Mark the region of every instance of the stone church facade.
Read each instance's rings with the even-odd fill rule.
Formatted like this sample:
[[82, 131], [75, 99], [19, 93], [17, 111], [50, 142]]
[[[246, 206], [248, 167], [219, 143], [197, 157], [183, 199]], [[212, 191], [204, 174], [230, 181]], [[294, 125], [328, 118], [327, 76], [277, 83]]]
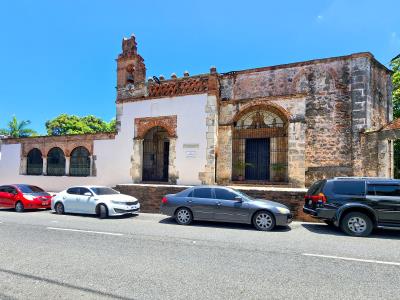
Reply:
[[146, 67], [143, 58], [138, 54], [136, 40], [133, 36], [122, 41], [122, 52], [117, 58], [117, 94], [116, 105], [117, 131], [112, 134], [101, 134], [53, 137], [39, 137], [1, 140], [0, 183], [25, 182], [40, 185], [48, 189], [59, 190], [73, 184], [99, 184], [112, 186], [122, 183], [162, 183], [191, 185], [200, 184], [230, 184], [275, 185], [291, 187], [303, 187], [320, 178], [336, 176], [392, 176], [392, 146], [393, 132], [391, 93], [391, 72], [369, 53], [359, 53], [343, 56], [218, 74], [216, 67], [211, 67], [209, 73], [192, 76], [186, 71], [181, 78], [172, 73], [170, 78], [146, 78]]

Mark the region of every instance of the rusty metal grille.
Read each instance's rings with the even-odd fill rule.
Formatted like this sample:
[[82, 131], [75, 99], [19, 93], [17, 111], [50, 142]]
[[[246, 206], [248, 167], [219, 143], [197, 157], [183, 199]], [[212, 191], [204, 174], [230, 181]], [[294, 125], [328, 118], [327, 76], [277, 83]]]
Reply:
[[160, 127], [155, 127], [148, 132], [145, 137], [143, 141], [143, 166], [142, 181], [168, 181], [169, 148], [168, 134], [166, 130]]
[[288, 182], [288, 148], [287, 129], [284, 123], [278, 123], [274, 122], [273, 124], [259, 124], [256, 126], [236, 126], [233, 131], [232, 148], [232, 181], [261, 182]]
[[47, 158], [47, 175], [52, 176], [64, 176], [65, 174], [65, 161], [66, 163], [65, 157], [63, 152], [60, 148], [56, 147], [57, 148], [52, 148], [49, 152]]
[[90, 176], [90, 154], [88, 150], [84, 147], [81, 146], [74, 149], [71, 154], [70, 161], [70, 171], [69, 175], [72, 176], [79, 176], [83, 177]]

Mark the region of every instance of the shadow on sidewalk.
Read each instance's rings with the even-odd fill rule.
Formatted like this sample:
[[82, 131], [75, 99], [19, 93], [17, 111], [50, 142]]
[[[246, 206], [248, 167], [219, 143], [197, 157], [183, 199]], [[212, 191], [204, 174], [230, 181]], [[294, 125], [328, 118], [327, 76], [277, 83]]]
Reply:
[[[216, 228], [233, 229], [242, 230], [257, 231], [253, 226], [249, 224], [233, 223], [222, 222], [202, 221], [192, 221], [194, 222], [188, 226], [200, 227], [211, 228]], [[167, 218], [160, 220], [159, 223], [180, 226], [185, 226], [177, 224], [173, 217], [167, 217]], [[274, 231], [272, 232], [287, 232], [291, 230], [292, 229], [288, 226], [278, 226], [272, 230]]]
[[[327, 235], [342, 236], [351, 237], [342, 232], [340, 229], [334, 226], [318, 223], [312, 224], [309, 223], [305, 224], [301, 224], [301, 226], [313, 233]], [[400, 240], [400, 230], [391, 230], [375, 229], [372, 233], [368, 238], [383, 239], [391, 239]], [[353, 237], [356, 238], [358, 237]]]

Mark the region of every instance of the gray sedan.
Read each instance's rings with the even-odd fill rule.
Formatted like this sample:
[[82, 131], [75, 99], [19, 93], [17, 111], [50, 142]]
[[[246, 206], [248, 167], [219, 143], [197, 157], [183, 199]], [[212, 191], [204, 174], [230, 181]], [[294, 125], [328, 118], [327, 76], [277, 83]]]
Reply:
[[161, 212], [166, 215], [175, 217], [177, 223], [183, 225], [188, 225], [194, 220], [199, 220], [229, 222], [250, 224], [254, 225], [256, 229], [264, 231], [270, 231], [277, 225], [288, 225], [292, 220], [292, 216], [289, 209], [284, 205], [276, 202], [260, 199], [255, 199], [243, 193], [231, 188], [216, 186], [197, 186], [185, 190], [176, 194], [171, 194], [167, 195], [162, 199]]

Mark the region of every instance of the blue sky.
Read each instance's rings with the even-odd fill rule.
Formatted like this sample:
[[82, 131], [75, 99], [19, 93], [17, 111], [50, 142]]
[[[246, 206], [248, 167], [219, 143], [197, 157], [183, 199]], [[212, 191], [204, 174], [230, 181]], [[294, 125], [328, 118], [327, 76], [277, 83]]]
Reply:
[[208, 72], [211, 65], [215, 65], [220, 72], [265, 66], [340, 55], [363, 51], [371, 51], [382, 64], [388, 65], [390, 59], [400, 52], [400, 1], [345, 0], [291, 1], [239, 1], [229, 0], [175, 1], [77, 0], [37, 1], [0, 0], [0, 128], [4, 127], [14, 114], [21, 120], [31, 120], [33, 129], [45, 134], [44, 122], [62, 113], [81, 115], [93, 114], [110, 121], [115, 115], [116, 58], [120, 50], [122, 37], [135, 33], [138, 43], [139, 53], [144, 57], [147, 68], [147, 76], [164, 74], [167, 78], [174, 72], [181, 76], [186, 69], [192, 74]]

